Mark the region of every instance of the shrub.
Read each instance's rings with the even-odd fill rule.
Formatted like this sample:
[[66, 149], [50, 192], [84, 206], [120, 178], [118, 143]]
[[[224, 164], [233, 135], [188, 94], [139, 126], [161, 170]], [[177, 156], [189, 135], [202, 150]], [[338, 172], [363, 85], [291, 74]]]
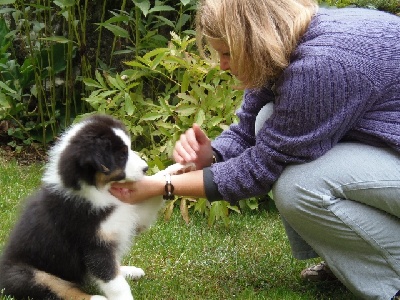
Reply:
[[[242, 98], [242, 91], [232, 89], [236, 82], [229, 74], [220, 70], [218, 66], [202, 59], [191, 50], [195, 43], [195, 39], [188, 36], [181, 38], [173, 32], [169, 47], [156, 49], [125, 63], [129, 68], [114, 76], [106, 73], [96, 72], [96, 79], [84, 78], [85, 84], [93, 89], [89, 97], [85, 98], [95, 111], [113, 115], [122, 120], [132, 134], [133, 148], [145, 155], [153, 172], [163, 169], [171, 163], [170, 157], [174, 144], [179, 138], [181, 133], [191, 127], [193, 123], [199, 124], [208, 134], [210, 138], [214, 138], [218, 135], [232, 123], [236, 121], [235, 112]], [[170, 216], [174, 205], [179, 201], [182, 214], [188, 221], [188, 208], [193, 206], [195, 210], [208, 214], [210, 225], [216, 218], [222, 218], [226, 223], [228, 209], [238, 209], [229, 206], [227, 202], [220, 202], [210, 205], [204, 198], [197, 201], [190, 199], [180, 198], [168, 204], [166, 218]], [[146, 93], [152, 95], [155, 91], [156, 98], [146, 97]]]

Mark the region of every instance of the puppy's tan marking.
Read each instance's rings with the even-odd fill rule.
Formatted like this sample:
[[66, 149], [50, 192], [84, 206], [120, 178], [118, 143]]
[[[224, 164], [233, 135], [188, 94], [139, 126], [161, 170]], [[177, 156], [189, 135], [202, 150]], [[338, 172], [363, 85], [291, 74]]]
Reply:
[[102, 164], [101, 163], [101, 167], [102, 167], [104, 172], [109, 172], [110, 171], [107, 167]]
[[64, 280], [48, 273], [41, 271], [36, 271], [34, 275], [35, 281], [40, 285], [44, 286], [48, 288], [55, 294], [59, 297], [63, 299], [70, 300], [90, 300], [91, 295], [85, 293], [79, 289], [72, 283]]
[[109, 232], [105, 232], [104, 230], [99, 229], [96, 234], [98, 238], [101, 242], [108, 243], [116, 243], [117, 241], [117, 234], [113, 232], [114, 233]]
[[96, 187], [100, 188], [113, 181], [118, 181], [126, 177], [125, 176], [124, 170], [120, 169], [116, 169], [118, 170], [115, 170], [109, 174], [106, 174], [101, 172], [97, 172], [95, 176], [95, 183]]

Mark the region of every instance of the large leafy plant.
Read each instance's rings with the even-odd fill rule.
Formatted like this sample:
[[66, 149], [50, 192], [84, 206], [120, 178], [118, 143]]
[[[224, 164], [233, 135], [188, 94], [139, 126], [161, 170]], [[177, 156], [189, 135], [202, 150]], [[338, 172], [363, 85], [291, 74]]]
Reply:
[[[56, 96], [53, 92], [57, 80], [56, 76], [66, 69], [66, 62], [62, 59], [66, 52], [66, 47], [62, 44], [54, 43], [40, 38], [46, 30], [45, 20], [36, 19], [28, 22], [32, 7], [27, 7], [22, 10], [11, 8], [4, 8], [0, 10], [0, 15], [4, 17], [0, 19], [0, 120], [11, 120], [8, 134], [28, 144], [36, 141], [44, 144], [53, 138], [57, 133], [55, 122], [56, 110]], [[8, 24], [14, 23], [13, 31]], [[8, 145], [15, 146], [15, 140]], [[8, 16], [8, 23], [5, 16]]]
[[350, 5], [358, 7], [364, 7], [372, 9], [377, 9], [393, 13], [397, 13], [397, 15], [400, 11], [400, 4], [399, 0], [319, 0], [318, 2], [323, 5], [326, 4], [330, 6], [335, 6], [340, 8], [342, 7], [346, 7]]
[[[218, 66], [206, 60], [202, 59], [191, 50], [195, 43], [195, 39], [188, 36], [181, 38], [172, 32], [172, 38], [168, 47], [156, 49], [125, 63], [129, 68], [116, 75], [105, 73], [96, 72], [96, 79], [88, 78], [84, 79], [85, 84], [93, 89], [92, 93], [85, 100], [97, 111], [113, 115], [124, 121], [126, 125], [132, 134], [133, 147], [145, 155], [153, 172], [163, 169], [171, 163], [170, 155], [174, 144], [181, 134], [195, 123], [199, 124], [208, 134], [210, 138], [214, 138], [232, 123], [236, 121], [235, 111], [241, 101], [242, 91], [234, 89], [235, 81], [229, 74], [220, 70]], [[239, 211], [236, 207], [229, 206], [227, 202], [221, 201], [210, 204], [204, 199], [197, 200], [184, 198], [179, 198], [167, 204], [166, 217], [170, 216], [174, 205], [179, 203], [182, 214], [187, 221], [189, 217], [189, 207], [208, 215], [210, 225], [219, 217], [228, 224], [228, 210], [232, 209]]]
[[[121, 60], [132, 58], [159, 47], [164, 47], [168, 42], [169, 30], [183, 32], [191, 27], [192, 15], [195, 5], [195, 0], [170, 1], [128, 0], [113, 2], [103, 0], [95, 5], [88, 0], [66, 0], [44, 1], [4, 0], [0, 3], [0, 118], [3, 125], [0, 134], [8, 134], [6, 141], [15, 148], [19, 147], [21, 140], [28, 145], [39, 141], [44, 147], [56, 137], [78, 115], [87, 111], [88, 105], [82, 98], [88, 95], [81, 78], [94, 78], [95, 69], [110, 72], [121, 71]], [[4, 128], [9, 128], [8, 132], [3, 132]]]
[[[129, 3], [125, 0], [121, 3], [121, 9], [117, 11], [111, 11], [112, 17], [107, 19], [102, 19], [98, 24], [100, 32], [103, 28], [112, 32], [115, 37], [112, 46], [112, 51], [110, 61], [108, 65], [112, 65], [112, 59], [118, 59], [122, 56], [133, 55], [137, 56], [142, 55], [150, 50], [163, 47], [167, 44], [169, 31], [173, 31], [179, 33], [193, 33], [192, 24], [196, 1], [194, 0], [182, 0], [178, 1], [162, 0], [151, 1], [149, 0], [132, 0], [133, 7], [128, 10]], [[104, 69], [107, 65], [99, 61], [99, 65]], [[100, 52], [100, 47], [96, 50]]]

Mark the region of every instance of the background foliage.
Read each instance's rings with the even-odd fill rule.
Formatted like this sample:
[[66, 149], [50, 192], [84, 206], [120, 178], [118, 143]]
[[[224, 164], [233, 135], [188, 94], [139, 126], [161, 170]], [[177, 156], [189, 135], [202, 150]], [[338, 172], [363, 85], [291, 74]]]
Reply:
[[[193, 27], [196, 0], [134, 0], [100, 1], [78, 0], [0, 0], [0, 144], [6, 144], [20, 152], [25, 145], [46, 149], [60, 132], [73, 122], [90, 113], [99, 112], [110, 114], [122, 119], [133, 136], [133, 148], [143, 154], [149, 163], [153, 173], [171, 164], [170, 155], [173, 146], [180, 134], [196, 122], [213, 138], [235, 121], [235, 111], [240, 104], [242, 92], [231, 88], [236, 84], [230, 74], [219, 71], [219, 66], [199, 57], [195, 47]], [[179, 203], [183, 215], [188, 222], [188, 207], [208, 215], [210, 225], [220, 217], [227, 225], [229, 208], [240, 211], [224, 202], [216, 202], [211, 205], [204, 200], [178, 199], [170, 204], [169, 215], [175, 204]], [[384, 10], [398, 14], [400, 10], [399, 0], [325, 0], [320, 4], [341, 7], [350, 5]], [[242, 207], [258, 208], [258, 199], [250, 199], [240, 203]]]

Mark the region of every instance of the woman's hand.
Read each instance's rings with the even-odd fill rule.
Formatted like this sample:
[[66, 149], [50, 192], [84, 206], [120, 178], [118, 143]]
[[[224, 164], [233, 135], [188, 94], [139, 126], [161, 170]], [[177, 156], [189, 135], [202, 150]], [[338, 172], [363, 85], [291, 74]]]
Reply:
[[189, 129], [183, 134], [181, 136], [179, 141], [175, 145], [173, 153], [173, 157], [175, 161], [182, 164], [186, 164], [191, 162], [195, 164], [198, 171], [206, 167], [211, 165], [213, 158], [213, 153], [210, 140], [197, 124], [193, 124], [193, 127]]
[[153, 197], [158, 196], [163, 196], [165, 181], [164, 176], [156, 175], [150, 176], [146, 176], [142, 179], [138, 181], [134, 182], [126, 182], [122, 183], [116, 182], [112, 184], [109, 190], [110, 193], [121, 201], [125, 203], [131, 204], [135, 204], [143, 202]]

